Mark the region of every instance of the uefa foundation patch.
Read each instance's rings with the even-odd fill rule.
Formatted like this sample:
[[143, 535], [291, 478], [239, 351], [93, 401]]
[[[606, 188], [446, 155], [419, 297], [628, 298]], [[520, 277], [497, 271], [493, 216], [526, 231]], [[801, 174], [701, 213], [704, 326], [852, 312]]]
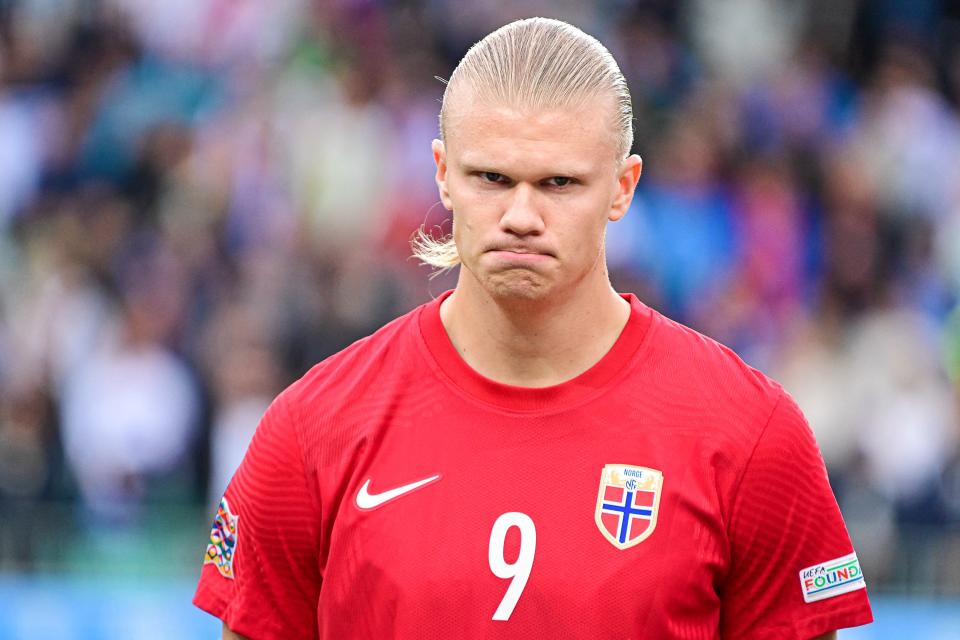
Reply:
[[860, 589], [865, 588], [865, 582], [855, 551], [843, 557], [803, 569], [799, 574], [801, 586], [805, 602], [809, 603], [829, 598]]
[[211, 531], [210, 540], [205, 553], [204, 565], [209, 564], [215, 565], [220, 574], [229, 579], [234, 579], [233, 563], [238, 537], [237, 529], [239, 517], [231, 512], [225, 495], [221, 500]]

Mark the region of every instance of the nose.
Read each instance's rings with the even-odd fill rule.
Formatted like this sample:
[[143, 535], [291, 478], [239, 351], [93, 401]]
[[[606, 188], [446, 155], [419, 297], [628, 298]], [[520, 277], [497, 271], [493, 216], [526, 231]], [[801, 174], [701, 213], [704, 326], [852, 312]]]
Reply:
[[507, 196], [506, 207], [501, 217], [499, 226], [502, 231], [521, 236], [542, 234], [545, 228], [543, 219], [539, 212], [536, 192], [531, 186], [525, 183], [518, 183]]

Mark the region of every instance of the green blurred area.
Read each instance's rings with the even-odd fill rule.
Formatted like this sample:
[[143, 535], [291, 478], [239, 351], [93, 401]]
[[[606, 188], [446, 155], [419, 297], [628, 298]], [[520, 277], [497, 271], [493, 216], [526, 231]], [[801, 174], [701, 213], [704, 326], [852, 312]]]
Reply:
[[191, 505], [165, 505], [140, 508], [135, 518], [124, 522], [96, 522], [75, 505], [66, 503], [26, 503], [4, 510], [0, 530], [0, 573], [32, 573], [102, 577], [172, 578], [194, 576], [199, 573], [212, 515], [206, 509]]

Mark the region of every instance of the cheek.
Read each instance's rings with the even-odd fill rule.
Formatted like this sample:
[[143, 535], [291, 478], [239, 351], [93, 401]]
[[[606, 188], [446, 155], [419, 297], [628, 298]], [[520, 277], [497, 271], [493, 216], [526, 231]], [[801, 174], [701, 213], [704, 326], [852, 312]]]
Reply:
[[458, 202], [457, 206], [454, 208], [452, 216], [452, 234], [455, 242], [465, 255], [470, 253], [470, 248], [477, 243], [477, 237], [479, 235], [475, 209], [466, 203]]
[[604, 241], [604, 231], [606, 224], [606, 215], [598, 214], [596, 208], [586, 211], [579, 211], [581, 224], [569, 226], [563, 233], [563, 243], [572, 254], [585, 257], [585, 259], [592, 259], [603, 245]]
[[498, 219], [496, 215], [497, 209], [496, 203], [490, 197], [465, 190], [457, 194], [452, 215], [454, 232], [466, 235], [479, 233], [493, 225], [497, 224]]
[[461, 216], [454, 212], [452, 223], [452, 232], [454, 239], [458, 246], [461, 246], [464, 241], [464, 237], [467, 226]]

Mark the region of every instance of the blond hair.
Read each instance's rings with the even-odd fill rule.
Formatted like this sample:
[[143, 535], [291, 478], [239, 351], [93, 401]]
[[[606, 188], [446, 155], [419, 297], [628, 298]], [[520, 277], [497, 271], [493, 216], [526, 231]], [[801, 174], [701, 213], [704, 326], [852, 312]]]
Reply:
[[[560, 108], [577, 105], [596, 96], [610, 95], [615, 98], [616, 109], [613, 115], [618, 161], [628, 156], [633, 141], [632, 104], [626, 81], [612, 55], [599, 41], [570, 24], [557, 20], [537, 17], [515, 21], [496, 30], [472, 46], [454, 70], [445, 90], [439, 118], [441, 140], [447, 140], [450, 104], [465, 85], [476, 95], [488, 102], [533, 109]], [[420, 227], [411, 242], [414, 258], [439, 269], [449, 269], [461, 262], [452, 236], [437, 239]]]

